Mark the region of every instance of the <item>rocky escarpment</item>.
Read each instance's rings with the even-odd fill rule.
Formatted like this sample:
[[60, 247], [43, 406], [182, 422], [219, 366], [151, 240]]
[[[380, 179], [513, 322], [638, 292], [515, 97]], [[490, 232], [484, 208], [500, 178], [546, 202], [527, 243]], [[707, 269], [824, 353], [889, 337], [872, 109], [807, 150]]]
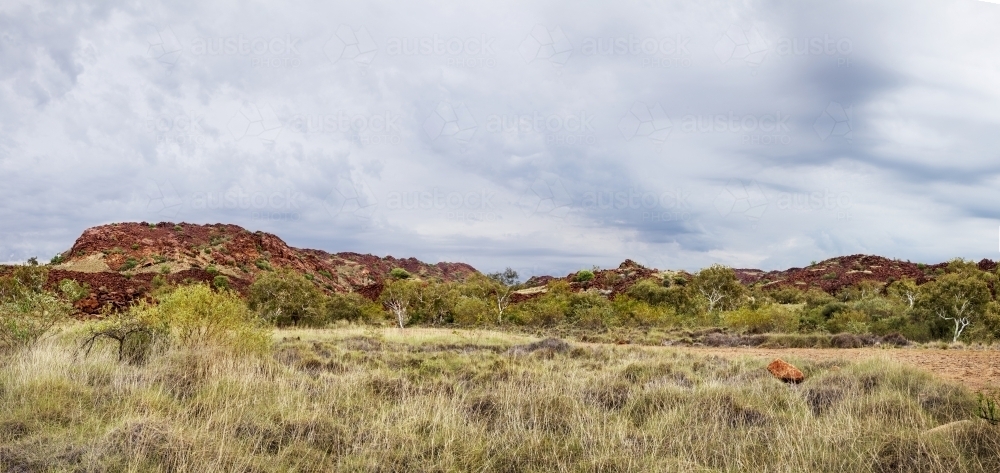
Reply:
[[62, 254], [50, 272], [49, 283], [53, 287], [65, 278], [88, 284], [92, 291], [91, 295], [78, 303], [78, 309], [92, 315], [105, 306], [123, 307], [151, 291], [154, 277], [160, 276], [170, 282], [212, 281], [218, 275], [226, 276], [235, 290], [245, 290], [262, 272], [283, 269], [295, 271], [305, 275], [328, 292], [358, 292], [372, 298], [381, 293], [381, 285], [393, 268], [402, 267], [418, 278], [448, 281], [461, 280], [478, 271], [465, 263], [425, 263], [413, 258], [401, 259], [354, 253], [330, 253], [320, 250], [293, 248], [273, 234], [249, 231], [239, 226], [223, 224], [203, 225], [164, 222], [153, 224], [143, 222], [110, 224], [86, 229], [70, 250]]

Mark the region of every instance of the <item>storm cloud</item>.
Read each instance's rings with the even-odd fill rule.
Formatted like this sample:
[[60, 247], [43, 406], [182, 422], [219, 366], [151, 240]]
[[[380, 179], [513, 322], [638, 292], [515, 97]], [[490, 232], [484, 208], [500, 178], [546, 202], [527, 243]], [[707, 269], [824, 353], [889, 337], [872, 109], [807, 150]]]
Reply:
[[993, 257], [998, 252], [1000, 115], [1000, 5], [967, 0], [956, 2], [620, 2], [582, 5], [578, 2], [316, 2], [6, 2], [0, 9], [0, 261], [47, 258], [68, 248], [84, 228], [116, 221], [232, 223], [277, 234], [294, 246], [466, 262], [486, 271], [511, 266], [527, 275], [615, 265], [627, 257], [660, 268], [696, 269], [716, 262], [740, 267], [783, 268], [842, 254], [869, 253], [917, 261]]

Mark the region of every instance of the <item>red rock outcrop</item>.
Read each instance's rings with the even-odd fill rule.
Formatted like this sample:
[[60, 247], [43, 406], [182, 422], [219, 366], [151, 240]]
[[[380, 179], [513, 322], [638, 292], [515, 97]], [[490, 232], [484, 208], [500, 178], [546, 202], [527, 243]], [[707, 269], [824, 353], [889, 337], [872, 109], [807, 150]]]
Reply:
[[142, 223], [112, 224], [90, 228], [83, 232], [70, 250], [62, 255], [63, 260], [50, 271], [48, 285], [54, 289], [62, 279], [72, 279], [91, 288], [92, 294], [77, 303], [77, 309], [83, 313], [96, 314], [104, 307], [123, 308], [151, 292], [154, 278], [160, 275], [169, 282], [211, 282], [218, 275], [227, 276], [231, 287], [243, 293], [261, 272], [277, 269], [289, 269], [306, 275], [327, 292], [356, 292], [373, 299], [380, 295], [382, 284], [392, 269], [402, 267], [418, 278], [451, 281], [461, 280], [478, 272], [472, 266], [462, 263], [424, 263], [414, 258], [401, 259], [354, 253], [328, 253], [321, 250], [291, 248], [277, 236], [262, 232], [251, 232], [238, 226], [225, 224], [203, 225], [163, 222], [156, 224]]
[[778, 379], [784, 382], [796, 384], [802, 382], [804, 379], [804, 374], [796, 367], [780, 359], [776, 359], [767, 366], [767, 370]]

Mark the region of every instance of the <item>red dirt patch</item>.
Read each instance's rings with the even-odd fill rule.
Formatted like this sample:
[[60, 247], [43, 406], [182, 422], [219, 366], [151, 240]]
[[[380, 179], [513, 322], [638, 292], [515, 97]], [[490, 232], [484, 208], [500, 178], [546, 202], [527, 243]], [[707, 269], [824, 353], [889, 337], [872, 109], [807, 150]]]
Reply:
[[950, 350], [915, 348], [885, 349], [881, 348], [843, 349], [772, 349], [750, 348], [713, 348], [687, 347], [678, 349], [701, 353], [730, 357], [750, 356], [756, 358], [772, 359], [779, 356], [786, 358], [792, 357], [814, 361], [831, 361], [840, 360], [855, 361], [867, 359], [888, 359], [909, 365], [929, 372], [944, 379], [963, 385], [974, 391], [1000, 391], [1000, 353], [995, 350]]

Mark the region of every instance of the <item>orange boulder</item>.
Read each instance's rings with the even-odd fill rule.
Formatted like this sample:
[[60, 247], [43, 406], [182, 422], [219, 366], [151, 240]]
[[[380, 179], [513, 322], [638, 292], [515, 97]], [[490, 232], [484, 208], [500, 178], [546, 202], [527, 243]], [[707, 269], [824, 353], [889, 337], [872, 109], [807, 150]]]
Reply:
[[780, 359], [776, 359], [767, 366], [768, 371], [774, 376], [780, 380], [787, 383], [799, 383], [803, 381], [804, 375], [798, 368]]

